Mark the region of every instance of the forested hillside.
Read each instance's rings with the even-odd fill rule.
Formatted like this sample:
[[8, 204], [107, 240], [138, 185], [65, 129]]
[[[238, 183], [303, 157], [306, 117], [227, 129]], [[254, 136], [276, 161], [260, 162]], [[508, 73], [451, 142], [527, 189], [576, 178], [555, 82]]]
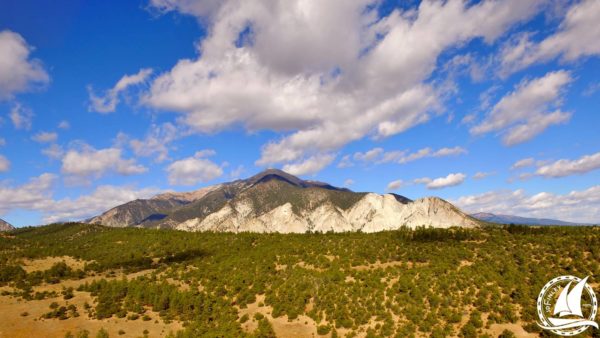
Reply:
[[[283, 336], [292, 328], [302, 333], [329, 336], [407, 337], [416, 336], [509, 337], [511, 331], [539, 335], [536, 319], [536, 298], [541, 287], [551, 278], [564, 274], [589, 277], [593, 288], [600, 278], [600, 229], [593, 227], [557, 227], [535, 228], [511, 226], [476, 229], [409, 229], [368, 234], [360, 233], [318, 234], [192, 233], [176, 231], [127, 228], [120, 229], [81, 224], [65, 224], [16, 230], [0, 238], [0, 283], [3, 299], [23, 299], [27, 302], [51, 302], [42, 324], [52, 321], [67, 323], [78, 316], [100, 319], [114, 318], [129, 322], [182, 323], [181, 329], [170, 334], [176, 337], [254, 336], [259, 337]], [[44, 270], [28, 271], [27, 264], [48, 256], [69, 257], [83, 263], [79, 266], [59, 262]], [[71, 300], [86, 296], [92, 299], [81, 308]], [[73, 286], [51, 291], [44, 287], [63, 283]], [[141, 331], [122, 333], [133, 337], [149, 335]], [[599, 334], [589, 329], [586, 335]]]

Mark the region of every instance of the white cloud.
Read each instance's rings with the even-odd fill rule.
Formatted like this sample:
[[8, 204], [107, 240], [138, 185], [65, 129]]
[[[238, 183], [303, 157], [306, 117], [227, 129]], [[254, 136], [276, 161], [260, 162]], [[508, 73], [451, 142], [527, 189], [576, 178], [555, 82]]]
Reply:
[[9, 169], [10, 171], [10, 162], [5, 156], [1, 155], [0, 155], [0, 172], [7, 172]]
[[40, 132], [32, 136], [32, 141], [33, 140], [39, 143], [49, 143], [54, 142], [58, 139], [58, 134], [54, 132]]
[[81, 150], [72, 149], [67, 152], [62, 159], [62, 166], [61, 171], [67, 175], [72, 176], [76, 179], [80, 179], [99, 178], [110, 172], [115, 172], [122, 175], [129, 175], [145, 173], [148, 169], [141, 165], [137, 164], [134, 159], [122, 159], [122, 150], [117, 148], [108, 148], [97, 150], [89, 146], [84, 145]]
[[[416, 8], [404, 11], [397, 9], [384, 18], [377, 18], [378, 4], [371, 0], [355, 1], [338, 0], [334, 1], [261, 1], [241, 2], [236, 0], [198, 4], [185, 0], [156, 0], [152, 3], [162, 11], [176, 10], [198, 16], [206, 23], [209, 34], [199, 45], [200, 58], [180, 60], [176, 66], [156, 78], [142, 101], [153, 107], [181, 113], [183, 122], [202, 133], [216, 132], [239, 124], [252, 131], [266, 129], [285, 133], [282, 138], [265, 144], [256, 165], [265, 166], [277, 163], [288, 163], [333, 152], [348, 143], [369, 136], [376, 138], [388, 137], [425, 122], [444, 109], [437, 88], [428, 81], [436, 66], [439, 55], [448, 49], [481, 36], [489, 44], [514, 24], [530, 17], [538, 10], [539, 1], [499, 1], [470, 4], [460, 1], [436, 2], [424, 1]], [[251, 31], [244, 44], [239, 44], [240, 32]]]
[[293, 175], [303, 175], [314, 174], [318, 172], [327, 166], [335, 159], [335, 155], [329, 154], [318, 154], [320, 155], [315, 155], [308, 158], [299, 162], [287, 164], [283, 167], [283, 171], [287, 172]]
[[579, 191], [574, 191], [564, 194], [555, 194], [547, 192], [541, 192], [534, 195], [527, 195], [524, 190], [508, 191], [492, 191], [477, 195], [463, 196], [452, 202], [469, 213], [486, 212], [521, 216], [526, 217], [549, 218], [576, 222], [600, 224], [600, 186], [594, 186], [585, 190]]
[[549, 113], [550, 108], [560, 105], [561, 94], [565, 86], [573, 80], [570, 73], [566, 71], [548, 72], [544, 77], [521, 81], [514, 91], [504, 96], [492, 109], [482, 122], [470, 129], [472, 134], [479, 135], [495, 131], [504, 131], [503, 143], [509, 146], [524, 142], [538, 135], [551, 125], [567, 122], [572, 114], [556, 110]]
[[416, 179], [415, 178], [414, 182], [420, 184], [426, 184], [427, 189], [440, 189], [459, 185], [463, 183], [467, 175], [460, 173], [452, 173], [444, 177], [437, 178], [435, 179], [431, 179], [427, 177]]
[[144, 139], [133, 139], [129, 141], [129, 145], [136, 155], [146, 157], [155, 156], [155, 162], [162, 162], [168, 159], [170, 144], [183, 135], [183, 132], [174, 125], [170, 123], [165, 123], [161, 125], [152, 125], [150, 131]]
[[43, 85], [49, 82], [49, 77], [39, 60], [30, 58], [30, 54], [33, 48], [29, 46], [22, 36], [17, 33], [8, 30], [0, 31], [0, 101], [13, 98], [15, 94], [29, 90], [34, 85]]
[[64, 150], [63, 149], [60, 145], [56, 144], [52, 144], [46, 148], [42, 149], [42, 154], [43, 154], [51, 159], [57, 160], [62, 158], [64, 154]]
[[557, 31], [540, 42], [532, 42], [532, 34], [524, 34], [504, 48], [501, 56], [502, 74], [506, 75], [535, 63], [547, 61], [559, 57], [564, 61], [573, 61], [585, 56], [600, 55], [600, 27], [597, 22], [600, 15], [600, 3], [596, 0], [586, 0], [575, 4], [569, 9], [563, 21]]
[[582, 93], [582, 95], [588, 97], [593, 95], [597, 92], [600, 91], [600, 82], [591, 82], [593, 83], [589, 83], [587, 87]]
[[88, 92], [90, 101], [89, 110], [100, 113], [110, 113], [115, 112], [117, 106], [120, 100], [119, 99], [120, 94], [130, 87], [144, 83], [154, 70], [146, 68], [141, 70], [137, 73], [132, 75], [124, 75], [115, 85], [112, 89], [107, 90], [104, 96], [97, 96], [91, 86], [88, 86]]
[[344, 187], [349, 187], [351, 186], [356, 182], [352, 179], [347, 179], [345, 180], [344, 181]]
[[600, 169], [600, 152], [589, 155], [585, 155], [576, 160], [572, 160], [562, 159], [552, 163], [539, 167], [536, 172], [536, 175], [547, 177], [561, 177], [579, 174], [583, 174], [595, 170]]
[[534, 158], [525, 158], [520, 160], [519, 160], [512, 165], [511, 168], [512, 169], [518, 169], [527, 167], [532, 166], [536, 163], [535, 162]]
[[465, 154], [467, 153], [466, 149], [456, 146], [457, 147], [449, 148], [442, 148], [432, 154], [433, 157], [437, 157], [454, 156], [458, 155]]
[[0, 215], [14, 209], [27, 209], [31, 210], [35, 209], [39, 209], [45, 206], [51, 194], [50, 190], [56, 179], [56, 175], [46, 173], [37, 177], [31, 178], [28, 183], [15, 187], [8, 186], [2, 182], [0, 182]]
[[216, 151], [212, 149], [205, 149], [195, 152], [194, 157], [199, 158], [206, 157], [210, 157], [216, 155]]
[[22, 106], [19, 102], [15, 103], [10, 112], [9, 115], [15, 129], [22, 129], [27, 130], [31, 129], [32, 124], [33, 112], [29, 108]]
[[60, 129], [66, 130], [70, 129], [70, 123], [68, 121], [64, 120], [60, 122], [59, 123], [57, 127]]
[[180, 185], [191, 186], [210, 181], [219, 177], [223, 174], [222, 168], [210, 160], [202, 157], [213, 155], [214, 151], [210, 150], [197, 152], [194, 157], [185, 158], [174, 162], [167, 167], [169, 184], [174, 185]]
[[229, 177], [233, 179], [237, 179], [241, 177], [241, 176], [246, 170], [244, 166], [242, 165], [240, 165], [238, 166], [230, 172]]
[[160, 192], [158, 189], [150, 188], [137, 190], [129, 186], [100, 186], [88, 195], [82, 195], [75, 199], [67, 198], [57, 200], [53, 198], [52, 188], [56, 182], [57, 176], [46, 173], [36, 177], [32, 178], [26, 183], [19, 186], [9, 186], [0, 182], [0, 215], [16, 209], [30, 210], [42, 213], [44, 221], [49, 222], [81, 220], [100, 213], [118, 205], [140, 198], [148, 198]]
[[348, 168], [354, 166], [354, 164], [350, 158], [350, 155], [344, 155], [340, 161], [337, 165], [338, 168]]
[[71, 220], [82, 220], [101, 213], [121, 204], [138, 199], [144, 199], [149, 198], [159, 193], [160, 189], [150, 188], [138, 189], [128, 186], [117, 186], [106, 185], [98, 186], [90, 195], [83, 195], [74, 199], [67, 198], [59, 200], [52, 200], [46, 201], [47, 205], [41, 208], [44, 214], [44, 221], [49, 223], [53, 222]]
[[386, 186], [386, 191], [393, 191], [397, 190], [404, 185], [404, 184], [403, 180], [395, 180], [391, 182]]
[[431, 156], [431, 148], [424, 148], [417, 151], [404, 156], [398, 160], [398, 163], [404, 164], [410, 162], [427, 157]]
[[[462, 154], [466, 154], [467, 150], [461, 147], [457, 146], [456, 147], [450, 148], [445, 147], [434, 151], [429, 147], [421, 149], [415, 152], [409, 154], [407, 150], [397, 151], [385, 151], [381, 148], [374, 148], [365, 152], [358, 152], [354, 153], [353, 160], [378, 164], [391, 162], [403, 164], [424, 158], [433, 157], [439, 157], [456, 156]], [[350, 166], [352, 163], [349, 157], [345, 156], [337, 167]]]
[[472, 177], [475, 179], [480, 180], [478, 179], [483, 179], [490, 176], [495, 175], [495, 172], [478, 172]]
[[354, 160], [367, 162], [371, 162], [375, 161], [375, 159], [379, 158], [384, 152], [383, 148], [374, 148], [364, 153], [358, 152], [356, 152], [353, 156]]

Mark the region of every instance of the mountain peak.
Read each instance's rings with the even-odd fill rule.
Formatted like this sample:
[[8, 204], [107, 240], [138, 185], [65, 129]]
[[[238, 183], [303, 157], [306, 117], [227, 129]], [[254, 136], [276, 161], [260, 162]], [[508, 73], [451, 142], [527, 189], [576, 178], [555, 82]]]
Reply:
[[303, 180], [282, 170], [273, 168], [269, 168], [251, 177], [246, 180], [251, 184], [255, 184], [261, 182], [267, 181], [273, 179], [277, 179], [286, 181], [291, 184], [298, 186], [302, 186]]
[[313, 180], [303, 180], [295, 176], [284, 171], [279, 169], [269, 168], [253, 176], [246, 180], [248, 182], [252, 185], [263, 183], [268, 181], [275, 180], [283, 181], [294, 186], [301, 188], [321, 188], [329, 190], [350, 191], [349, 189], [335, 187], [327, 183], [322, 182]]

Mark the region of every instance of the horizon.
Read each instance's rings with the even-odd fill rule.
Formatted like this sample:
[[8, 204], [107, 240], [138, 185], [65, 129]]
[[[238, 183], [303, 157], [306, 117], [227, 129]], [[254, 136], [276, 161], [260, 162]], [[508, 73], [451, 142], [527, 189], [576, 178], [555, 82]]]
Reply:
[[293, 1], [271, 8], [261, 1], [238, 4], [234, 1], [195, 3], [175, 0], [113, 1], [78, 3], [64, 1], [54, 2], [23, 1], [0, 4], [0, 218], [17, 227], [85, 219], [132, 200], [147, 198], [168, 191], [183, 192], [247, 177], [272, 167], [307, 180], [316, 180], [357, 191], [398, 194], [413, 199], [437, 195], [469, 213], [480, 212], [593, 224], [600, 223], [600, 140], [597, 136], [600, 101], [600, 32], [596, 21], [600, 14], [600, 1], [503, 1], [461, 2], [343, 1], [327, 7]]

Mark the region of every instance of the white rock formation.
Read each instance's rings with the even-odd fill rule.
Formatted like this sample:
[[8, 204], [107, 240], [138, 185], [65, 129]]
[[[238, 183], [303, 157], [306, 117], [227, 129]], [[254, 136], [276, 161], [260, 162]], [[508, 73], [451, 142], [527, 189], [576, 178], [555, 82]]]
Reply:
[[398, 229], [402, 226], [414, 228], [418, 226], [429, 226], [441, 228], [446, 228], [454, 226], [469, 227], [478, 227], [477, 221], [468, 216], [449, 203], [441, 199], [433, 197], [425, 198], [404, 204], [397, 201], [392, 194], [381, 195], [369, 193], [347, 210], [343, 210], [330, 203], [324, 203], [313, 209], [301, 211], [299, 215], [294, 213], [291, 203], [286, 203], [262, 214], [256, 214], [252, 208], [250, 202], [227, 203], [219, 210], [202, 219], [195, 218], [176, 225], [176, 229], [190, 231], [267, 232], [294, 233], [303, 233], [307, 231], [333, 231], [337, 232], [352, 231], [373, 232]]

